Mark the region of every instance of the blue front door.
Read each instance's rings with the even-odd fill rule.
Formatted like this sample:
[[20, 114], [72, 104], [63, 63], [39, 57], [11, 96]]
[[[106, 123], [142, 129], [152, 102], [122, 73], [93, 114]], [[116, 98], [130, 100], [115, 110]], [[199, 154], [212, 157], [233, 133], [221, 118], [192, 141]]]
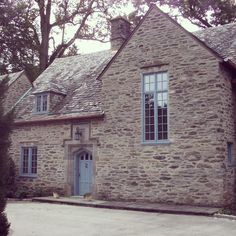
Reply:
[[76, 170], [75, 191], [75, 195], [83, 195], [86, 193], [91, 193], [92, 191], [92, 186], [93, 168], [93, 164], [92, 155], [86, 152], [84, 152], [79, 154], [78, 154], [76, 158], [76, 165], [75, 172]]

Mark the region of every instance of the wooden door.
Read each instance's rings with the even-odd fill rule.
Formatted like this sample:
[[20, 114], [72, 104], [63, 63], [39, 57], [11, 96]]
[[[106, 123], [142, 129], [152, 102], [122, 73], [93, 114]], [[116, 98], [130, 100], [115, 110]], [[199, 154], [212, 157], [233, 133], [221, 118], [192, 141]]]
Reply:
[[87, 193], [91, 193], [92, 191], [92, 187], [93, 169], [93, 164], [92, 155], [86, 152], [80, 153], [82, 154], [77, 155], [76, 166], [76, 195], [83, 195]]

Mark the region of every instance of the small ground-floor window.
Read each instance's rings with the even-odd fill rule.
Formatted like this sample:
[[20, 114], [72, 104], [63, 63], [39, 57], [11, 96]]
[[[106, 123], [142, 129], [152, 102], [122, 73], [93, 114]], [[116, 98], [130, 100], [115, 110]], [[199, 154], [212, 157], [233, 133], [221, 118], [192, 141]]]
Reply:
[[37, 174], [37, 147], [22, 147], [21, 150], [21, 162], [20, 171], [20, 175], [24, 176], [35, 177]]

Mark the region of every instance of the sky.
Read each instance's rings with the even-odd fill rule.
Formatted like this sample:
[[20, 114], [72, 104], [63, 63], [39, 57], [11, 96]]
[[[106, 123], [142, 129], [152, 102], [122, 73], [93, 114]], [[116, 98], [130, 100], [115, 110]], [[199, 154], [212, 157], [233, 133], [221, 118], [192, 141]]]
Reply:
[[[106, 50], [110, 49], [110, 43], [103, 43], [95, 41], [78, 41], [79, 49], [79, 53], [89, 53], [99, 51]], [[181, 22], [179, 22], [184, 28], [191, 32], [195, 31], [199, 29], [196, 25], [194, 25], [189, 21], [186, 19], [181, 19]], [[134, 11], [134, 9], [130, 4], [130, 6], [123, 9], [125, 14], [127, 15], [133, 11]], [[167, 13], [171, 10], [169, 8], [164, 6], [165, 7], [160, 7], [160, 9]]]

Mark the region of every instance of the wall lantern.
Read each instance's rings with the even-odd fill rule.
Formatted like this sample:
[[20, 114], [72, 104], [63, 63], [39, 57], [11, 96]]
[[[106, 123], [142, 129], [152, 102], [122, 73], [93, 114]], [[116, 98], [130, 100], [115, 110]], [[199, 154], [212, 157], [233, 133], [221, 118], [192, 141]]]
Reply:
[[82, 136], [82, 132], [81, 131], [78, 126], [77, 128], [76, 126], [75, 136], [75, 140], [80, 140]]

